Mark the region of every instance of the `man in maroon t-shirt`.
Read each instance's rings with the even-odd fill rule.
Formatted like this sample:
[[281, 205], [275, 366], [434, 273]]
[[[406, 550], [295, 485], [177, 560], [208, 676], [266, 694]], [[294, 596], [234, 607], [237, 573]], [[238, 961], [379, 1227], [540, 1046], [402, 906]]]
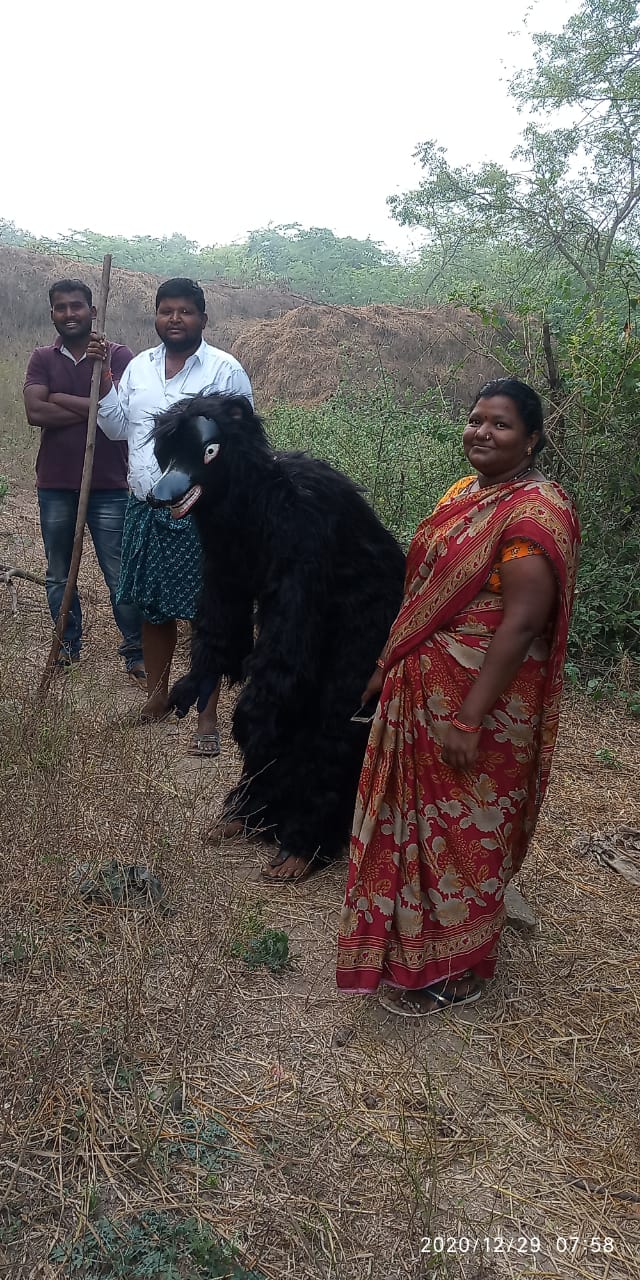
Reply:
[[[54, 283], [49, 291], [52, 320], [59, 336], [53, 345], [36, 349], [29, 360], [24, 387], [24, 402], [29, 423], [42, 429], [36, 471], [41, 530], [47, 559], [46, 587], [49, 607], [54, 623], [57, 618], [70, 566], [86, 440], [92, 364], [85, 356], [96, 314], [90, 288], [80, 280], [66, 279]], [[98, 561], [109, 590], [114, 617], [123, 639], [119, 651], [132, 680], [146, 688], [141, 645], [141, 619], [136, 606], [116, 604], [124, 515], [128, 496], [126, 443], [112, 442], [98, 429], [87, 520]], [[79, 597], [75, 592], [61, 649], [60, 665], [65, 668], [79, 659], [82, 634], [82, 617]], [[113, 378], [118, 381], [133, 355], [126, 346], [110, 343]]]

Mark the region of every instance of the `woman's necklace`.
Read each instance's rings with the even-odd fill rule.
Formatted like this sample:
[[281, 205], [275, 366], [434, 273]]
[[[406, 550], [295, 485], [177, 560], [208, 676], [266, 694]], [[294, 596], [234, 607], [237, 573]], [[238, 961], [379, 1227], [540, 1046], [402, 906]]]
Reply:
[[526, 467], [515, 475], [511, 477], [507, 480], [501, 483], [511, 483], [522, 478], [534, 470], [534, 463], [529, 463]]
[[[515, 475], [504, 481], [498, 482], [502, 485], [506, 485], [523, 478], [527, 475], [535, 470], [536, 468], [534, 463], [529, 463], [528, 465]], [[481, 488], [478, 477], [476, 477], [471, 488], [477, 489]], [[492, 487], [488, 485], [487, 487]]]

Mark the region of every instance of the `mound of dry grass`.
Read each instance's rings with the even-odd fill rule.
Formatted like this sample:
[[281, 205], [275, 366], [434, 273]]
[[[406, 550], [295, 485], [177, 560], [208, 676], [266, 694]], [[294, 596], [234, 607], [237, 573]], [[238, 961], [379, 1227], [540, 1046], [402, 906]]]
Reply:
[[[52, 341], [55, 334], [51, 326], [48, 293], [49, 286], [58, 278], [80, 278], [91, 287], [97, 300], [102, 267], [91, 263], [74, 261], [65, 256], [44, 254], [0, 245], [0, 334], [4, 360], [14, 355], [21, 359], [37, 345]], [[298, 305], [299, 299], [287, 290], [273, 286], [246, 286], [214, 281], [203, 285], [209, 319], [209, 338], [212, 343], [225, 347], [229, 345], [240, 330], [257, 319], [277, 317], [290, 308]], [[129, 346], [136, 352], [154, 344], [158, 340], [153, 327], [155, 294], [161, 277], [114, 267], [112, 271], [108, 310], [108, 330], [113, 339]]]
[[[22, 484], [31, 472], [39, 433], [27, 424], [24, 412], [22, 390], [28, 358], [36, 346], [52, 342], [56, 336], [50, 318], [48, 288], [57, 278], [78, 278], [88, 282], [97, 299], [101, 268], [93, 264], [74, 261], [64, 256], [43, 254], [0, 245], [0, 419], [2, 426], [0, 437], [0, 475], [7, 474], [13, 484]], [[276, 318], [289, 308], [298, 305], [299, 299], [285, 289], [267, 286], [248, 287], [220, 282], [204, 284], [209, 320], [206, 336], [213, 344], [229, 350], [240, 330], [261, 318]], [[158, 340], [154, 327], [154, 298], [160, 279], [154, 276], [113, 267], [107, 315], [108, 335], [138, 352], [156, 344]]]
[[[549, 800], [521, 884], [540, 921], [532, 936], [505, 930], [499, 977], [479, 1007], [415, 1024], [392, 1019], [373, 1002], [337, 996], [333, 976], [335, 933], [345, 871], [341, 865], [299, 888], [278, 893], [259, 882], [259, 852], [240, 843], [213, 850], [202, 839], [238, 766], [227, 732], [229, 707], [225, 704], [221, 760], [201, 763], [185, 756], [188, 727], [135, 730], [123, 725], [123, 711], [140, 696], [126, 688], [115, 658], [116, 638], [102, 583], [88, 554], [81, 567], [89, 633], [80, 669], [38, 710], [32, 695], [47, 649], [48, 621], [40, 588], [20, 583], [18, 621], [0, 593], [0, 767], [3, 821], [0, 882], [0, 1058], [3, 1131], [0, 1153], [0, 1268], [14, 1279], [62, 1275], [48, 1257], [54, 1242], [80, 1240], [106, 1217], [119, 1228], [148, 1208], [197, 1218], [222, 1239], [234, 1240], [249, 1265], [271, 1280], [366, 1280], [548, 1276], [621, 1280], [636, 1278], [640, 1243], [640, 1130], [636, 1072], [640, 1045], [638, 889], [570, 852], [575, 833], [639, 820], [637, 727], [613, 713], [568, 701]], [[76, 870], [85, 875], [113, 859], [148, 865], [164, 884], [168, 909], [87, 904], [78, 893]], [[236, 952], [258, 922], [288, 932], [294, 964], [279, 974], [247, 969]], [[42, 571], [32, 502], [15, 499], [0, 513], [0, 561], [19, 542], [25, 567]], [[420, 1251], [425, 1236], [477, 1243], [454, 1243], [445, 1256]], [[607, 1237], [612, 1252], [595, 1251]]]
[[[439, 306], [424, 310], [388, 305], [353, 307], [306, 305], [281, 315], [278, 319], [259, 321], [237, 334], [233, 352], [250, 372], [264, 402], [314, 404], [331, 398], [344, 384], [377, 390], [386, 383], [402, 397], [414, 397], [436, 388], [450, 401], [467, 404], [482, 382], [506, 372], [495, 353], [497, 345], [495, 331], [485, 328], [478, 317], [453, 306]], [[500, 340], [503, 348], [513, 335], [502, 330]]]
[[[447, 401], [466, 404], [484, 380], [505, 373], [497, 354], [496, 333], [476, 316], [449, 305], [424, 310], [388, 305], [358, 307], [319, 306], [277, 286], [245, 286], [216, 281], [204, 285], [209, 321], [208, 340], [234, 353], [250, 374], [259, 403], [314, 404], [331, 398], [344, 384], [377, 390], [386, 383], [403, 396], [416, 396], [437, 387]], [[47, 289], [59, 276], [76, 276], [87, 281], [97, 295], [101, 268], [96, 265], [0, 245], [0, 338], [3, 350], [0, 383], [11, 383], [17, 403], [28, 356], [36, 345], [52, 341]], [[159, 278], [115, 267], [112, 272], [107, 326], [110, 336], [139, 351], [157, 342], [153, 324], [154, 300]], [[503, 351], [515, 334], [503, 328], [499, 343]], [[8, 392], [0, 386], [0, 405]]]

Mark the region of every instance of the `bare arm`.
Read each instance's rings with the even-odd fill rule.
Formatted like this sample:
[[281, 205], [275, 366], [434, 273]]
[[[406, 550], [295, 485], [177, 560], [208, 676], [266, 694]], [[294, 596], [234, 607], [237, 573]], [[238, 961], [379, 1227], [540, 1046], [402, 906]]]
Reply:
[[[483, 665], [467, 696], [455, 713], [458, 720], [469, 726], [478, 726], [516, 675], [526, 656], [532, 640], [543, 633], [551, 617], [557, 594], [555, 577], [546, 556], [530, 556], [502, 563], [501, 572], [504, 618], [488, 648]], [[474, 764], [478, 753], [481, 731], [466, 734], [449, 725], [444, 738], [443, 757], [454, 769], [468, 769]]]
[[64, 393], [52, 393], [49, 398], [49, 403], [60, 407], [68, 412], [81, 416], [86, 420], [89, 410], [89, 397], [83, 397], [71, 395]]
[[[86, 419], [86, 414], [73, 412], [49, 400], [48, 386], [39, 384], [32, 384], [24, 388], [24, 400], [27, 419], [30, 425], [49, 428], [59, 428], [71, 426], [81, 426]], [[75, 397], [64, 397], [69, 400]]]

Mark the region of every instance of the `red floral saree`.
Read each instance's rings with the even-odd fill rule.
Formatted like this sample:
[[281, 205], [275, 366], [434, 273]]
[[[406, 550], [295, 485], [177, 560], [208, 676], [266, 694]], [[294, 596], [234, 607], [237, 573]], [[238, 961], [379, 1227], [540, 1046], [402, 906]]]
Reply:
[[[337, 978], [339, 988], [360, 993], [373, 993], [381, 982], [416, 990], [471, 969], [478, 978], [492, 977], [504, 915], [504, 888], [524, 858], [547, 786], [557, 732], [563, 670], [576, 570], [579, 528], [573, 503], [556, 483], [538, 480], [457, 492], [419, 526], [408, 555], [404, 601], [385, 648], [384, 685], [363, 764], [351, 841], [349, 875], [340, 926]], [[466, 696], [502, 618], [502, 598], [485, 587], [504, 542], [521, 538], [534, 543], [548, 556], [558, 582], [558, 599], [552, 631], [534, 641], [517, 675], [484, 720], [479, 757], [472, 772], [458, 773], [442, 763], [440, 742], [444, 730]]]

